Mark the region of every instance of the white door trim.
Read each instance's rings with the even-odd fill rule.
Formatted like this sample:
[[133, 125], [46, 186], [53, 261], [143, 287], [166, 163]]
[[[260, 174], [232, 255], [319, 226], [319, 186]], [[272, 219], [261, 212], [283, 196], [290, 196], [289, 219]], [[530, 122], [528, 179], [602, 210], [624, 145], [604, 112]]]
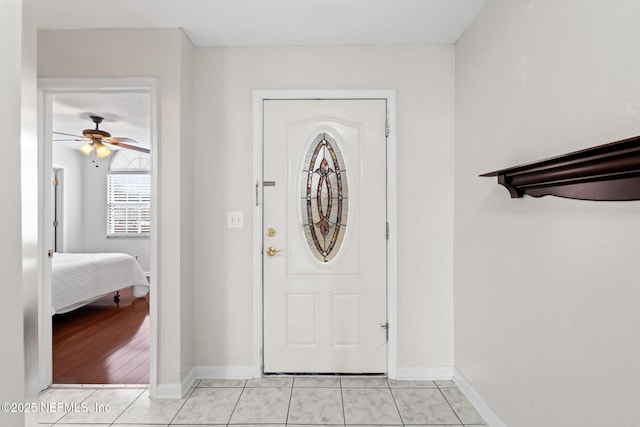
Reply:
[[[158, 182], [158, 130], [159, 126], [158, 109], [158, 78], [38, 78], [38, 153], [42, 160], [39, 181], [40, 186], [38, 219], [40, 231], [38, 236], [39, 304], [38, 346], [39, 350], [39, 384], [40, 390], [52, 384], [51, 299], [50, 287], [43, 286], [51, 275], [50, 264], [45, 257], [50, 246], [51, 202], [50, 193], [52, 166], [52, 96], [63, 93], [75, 93], [140, 89], [148, 91], [150, 95], [151, 130], [150, 134], [151, 160], [151, 200], [157, 202], [159, 193]], [[151, 396], [155, 395], [157, 384], [158, 336], [158, 292], [150, 292], [150, 386]], [[158, 227], [152, 227], [150, 238], [150, 278], [158, 283]], [[156, 203], [152, 201], [151, 217], [152, 224], [158, 224], [158, 212], [154, 207]]]
[[396, 190], [397, 177], [396, 156], [396, 94], [393, 90], [257, 90], [253, 94], [253, 167], [254, 201], [253, 224], [253, 285], [254, 343], [253, 376], [257, 378], [263, 376], [263, 283], [262, 246], [263, 226], [262, 203], [263, 151], [263, 101], [268, 100], [305, 99], [385, 99], [387, 103], [387, 114], [389, 129], [387, 141], [387, 217], [389, 224], [389, 238], [387, 244], [387, 317], [389, 324], [389, 335], [387, 361], [387, 374], [389, 378], [396, 378], [397, 362], [397, 331], [396, 326], [397, 310], [397, 287]]
[[65, 167], [59, 167], [54, 164], [52, 170], [53, 175], [52, 178], [56, 182], [54, 190], [54, 205], [51, 210], [54, 214], [54, 220], [58, 222], [53, 233], [54, 237], [53, 247], [56, 252], [64, 251], [64, 247], [63, 243], [64, 237], [64, 198], [64, 177]]

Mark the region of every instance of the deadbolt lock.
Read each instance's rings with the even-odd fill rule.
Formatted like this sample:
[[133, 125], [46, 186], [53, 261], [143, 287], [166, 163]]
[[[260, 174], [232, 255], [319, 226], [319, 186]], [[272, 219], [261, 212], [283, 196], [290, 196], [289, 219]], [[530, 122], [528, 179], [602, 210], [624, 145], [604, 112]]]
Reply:
[[270, 227], [270, 228], [267, 229], [266, 233], [268, 237], [274, 237], [276, 233], [276, 231], [275, 229]]

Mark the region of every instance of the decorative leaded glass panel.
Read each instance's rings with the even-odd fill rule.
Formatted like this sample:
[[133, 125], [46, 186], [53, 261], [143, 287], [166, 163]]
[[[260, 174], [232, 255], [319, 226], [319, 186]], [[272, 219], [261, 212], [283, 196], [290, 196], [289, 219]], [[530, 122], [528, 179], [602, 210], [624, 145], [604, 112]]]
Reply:
[[348, 200], [348, 184], [344, 160], [337, 142], [330, 134], [323, 132], [312, 141], [303, 160], [302, 171], [300, 183], [301, 197], [301, 217], [307, 244], [315, 258], [319, 261], [325, 263], [331, 261], [337, 254], [343, 241], [346, 230], [349, 207]]

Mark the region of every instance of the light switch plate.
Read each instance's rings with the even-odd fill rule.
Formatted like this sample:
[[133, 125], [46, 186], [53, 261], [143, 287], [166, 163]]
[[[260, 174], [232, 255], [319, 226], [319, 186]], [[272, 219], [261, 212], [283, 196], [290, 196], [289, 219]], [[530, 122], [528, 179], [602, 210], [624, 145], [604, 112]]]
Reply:
[[227, 214], [227, 228], [244, 228], [244, 216], [243, 211], [228, 211]]

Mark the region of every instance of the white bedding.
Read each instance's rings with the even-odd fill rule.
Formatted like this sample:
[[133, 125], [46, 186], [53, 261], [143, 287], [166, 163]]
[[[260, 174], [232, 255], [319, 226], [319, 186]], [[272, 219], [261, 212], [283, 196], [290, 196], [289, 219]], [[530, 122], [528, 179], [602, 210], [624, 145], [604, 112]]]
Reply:
[[145, 296], [149, 291], [149, 283], [142, 269], [135, 258], [127, 254], [119, 253], [83, 253], [79, 254], [55, 253], [52, 260], [52, 314], [66, 313], [89, 303], [108, 293], [130, 286], [135, 297]]

